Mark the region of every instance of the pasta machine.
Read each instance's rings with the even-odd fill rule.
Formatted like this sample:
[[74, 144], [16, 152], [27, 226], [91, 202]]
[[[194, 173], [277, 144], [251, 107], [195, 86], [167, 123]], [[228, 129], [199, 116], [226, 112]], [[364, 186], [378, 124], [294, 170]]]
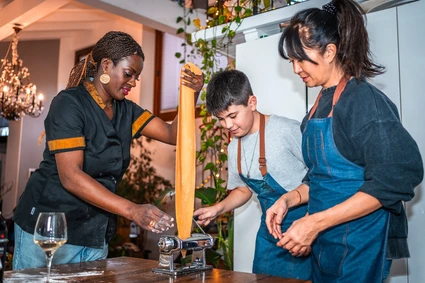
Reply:
[[[193, 233], [189, 238], [182, 240], [176, 236], [161, 236], [158, 241], [158, 245], [160, 254], [159, 259], [159, 267], [151, 270], [155, 273], [159, 273], [177, 276], [177, 275], [181, 275], [206, 271], [212, 269], [212, 265], [206, 265], [206, 257], [205, 250], [212, 247], [214, 243], [214, 239], [211, 235], [204, 233]], [[183, 250], [192, 252], [190, 263], [184, 264], [176, 264], [174, 256]]]

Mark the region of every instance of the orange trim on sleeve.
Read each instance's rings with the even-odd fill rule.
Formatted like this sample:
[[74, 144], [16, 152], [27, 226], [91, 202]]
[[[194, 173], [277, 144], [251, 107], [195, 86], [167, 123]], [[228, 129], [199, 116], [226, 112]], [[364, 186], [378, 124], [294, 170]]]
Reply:
[[59, 150], [70, 149], [80, 147], [85, 147], [85, 141], [84, 137], [76, 137], [74, 138], [70, 138], [60, 139], [48, 141], [48, 142], [49, 151], [54, 151]]
[[139, 130], [144, 126], [145, 126], [146, 122], [154, 115], [148, 111], [145, 111], [133, 122], [132, 127], [132, 137], [134, 137]]

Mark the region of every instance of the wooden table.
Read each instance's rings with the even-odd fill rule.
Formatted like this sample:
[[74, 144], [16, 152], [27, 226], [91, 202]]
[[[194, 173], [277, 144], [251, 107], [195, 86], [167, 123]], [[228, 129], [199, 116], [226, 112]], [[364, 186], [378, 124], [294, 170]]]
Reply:
[[[141, 282], [145, 283], [152, 282], [182, 283], [186, 282], [201, 283], [248, 283], [252, 282], [271, 283], [301, 283], [310, 281], [305, 281], [261, 275], [217, 269], [200, 273], [175, 277], [171, 276], [153, 273], [151, 269], [157, 267], [158, 263], [157, 261], [128, 257], [121, 257], [92, 262], [52, 266], [50, 282], [95, 282], [99, 283], [116, 282], [122, 282], [126, 283], [137, 282]], [[5, 272], [5, 278], [4, 282], [29, 282], [33, 283], [40, 282], [45, 282], [47, 268], [36, 268]]]

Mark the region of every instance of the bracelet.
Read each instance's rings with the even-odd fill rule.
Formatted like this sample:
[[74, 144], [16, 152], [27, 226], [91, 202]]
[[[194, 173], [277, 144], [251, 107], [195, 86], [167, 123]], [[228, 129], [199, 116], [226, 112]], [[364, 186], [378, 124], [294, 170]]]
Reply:
[[301, 193], [296, 189], [293, 191], [296, 191], [298, 193], [299, 197], [299, 201], [297, 205], [300, 205], [302, 201]]

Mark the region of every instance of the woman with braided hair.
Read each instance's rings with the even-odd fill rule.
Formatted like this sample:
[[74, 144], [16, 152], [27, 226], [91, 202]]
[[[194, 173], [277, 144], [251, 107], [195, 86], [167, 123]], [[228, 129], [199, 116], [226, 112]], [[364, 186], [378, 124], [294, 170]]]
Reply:
[[[62, 264], [103, 259], [107, 256], [108, 244], [116, 230], [116, 214], [129, 219], [144, 229], [157, 233], [165, 231], [174, 225], [172, 217], [150, 204], [135, 204], [115, 194], [116, 189], [130, 162], [130, 150], [132, 139], [143, 136], [170, 144], [176, 144], [177, 126], [177, 117], [170, 125], [133, 102], [125, 98], [136, 84], [143, 69], [144, 55], [140, 45], [127, 33], [112, 31], [103, 36], [96, 44], [90, 54], [76, 65], [71, 72], [67, 88], [59, 93], [53, 100], [45, 120], [46, 146], [40, 166], [31, 176], [23, 193], [14, 214], [15, 228], [15, 247], [13, 269], [33, 268], [45, 266], [45, 254], [33, 241], [35, 223], [40, 212], [65, 212], [68, 226], [68, 242], [57, 250], [53, 259], [53, 264]], [[195, 90], [196, 97], [204, 84], [202, 75], [195, 75], [189, 70], [185, 70], [183, 84]]]
[[[322, 86], [322, 90], [315, 103], [301, 124], [303, 157], [308, 170], [302, 184], [297, 189], [282, 196], [266, 213], [266, 222], [270, 233], [279, 241], [277, 245], [289, 250], [295, 257], [312, 253], [312, 278], [314, 283], [343, 282], [384, 282], [389, 275], [392, 259], [408, 257], [407, 236], [407, 222], [403, 202], [411, 200], [414, 195], [414, 188], [423, 180], [423, 164], [417, 144], [402, 125], [396, 107], [385, 94], [369, 83], [367, 79], [382, 73], [384, 68], [373, 62], [370, 55], [368, 36], [360, 6], [354, 0], [334, 0], [320, 9], [314, 8], [301, 11], [294, 16], [283, 32], [279, 45], [279, 53], [292, 63], [294, 71], [308, 87]], [[308, 215], [296, 221], [282, 234], [280, 225], [288, 210], [308, 202]]]

